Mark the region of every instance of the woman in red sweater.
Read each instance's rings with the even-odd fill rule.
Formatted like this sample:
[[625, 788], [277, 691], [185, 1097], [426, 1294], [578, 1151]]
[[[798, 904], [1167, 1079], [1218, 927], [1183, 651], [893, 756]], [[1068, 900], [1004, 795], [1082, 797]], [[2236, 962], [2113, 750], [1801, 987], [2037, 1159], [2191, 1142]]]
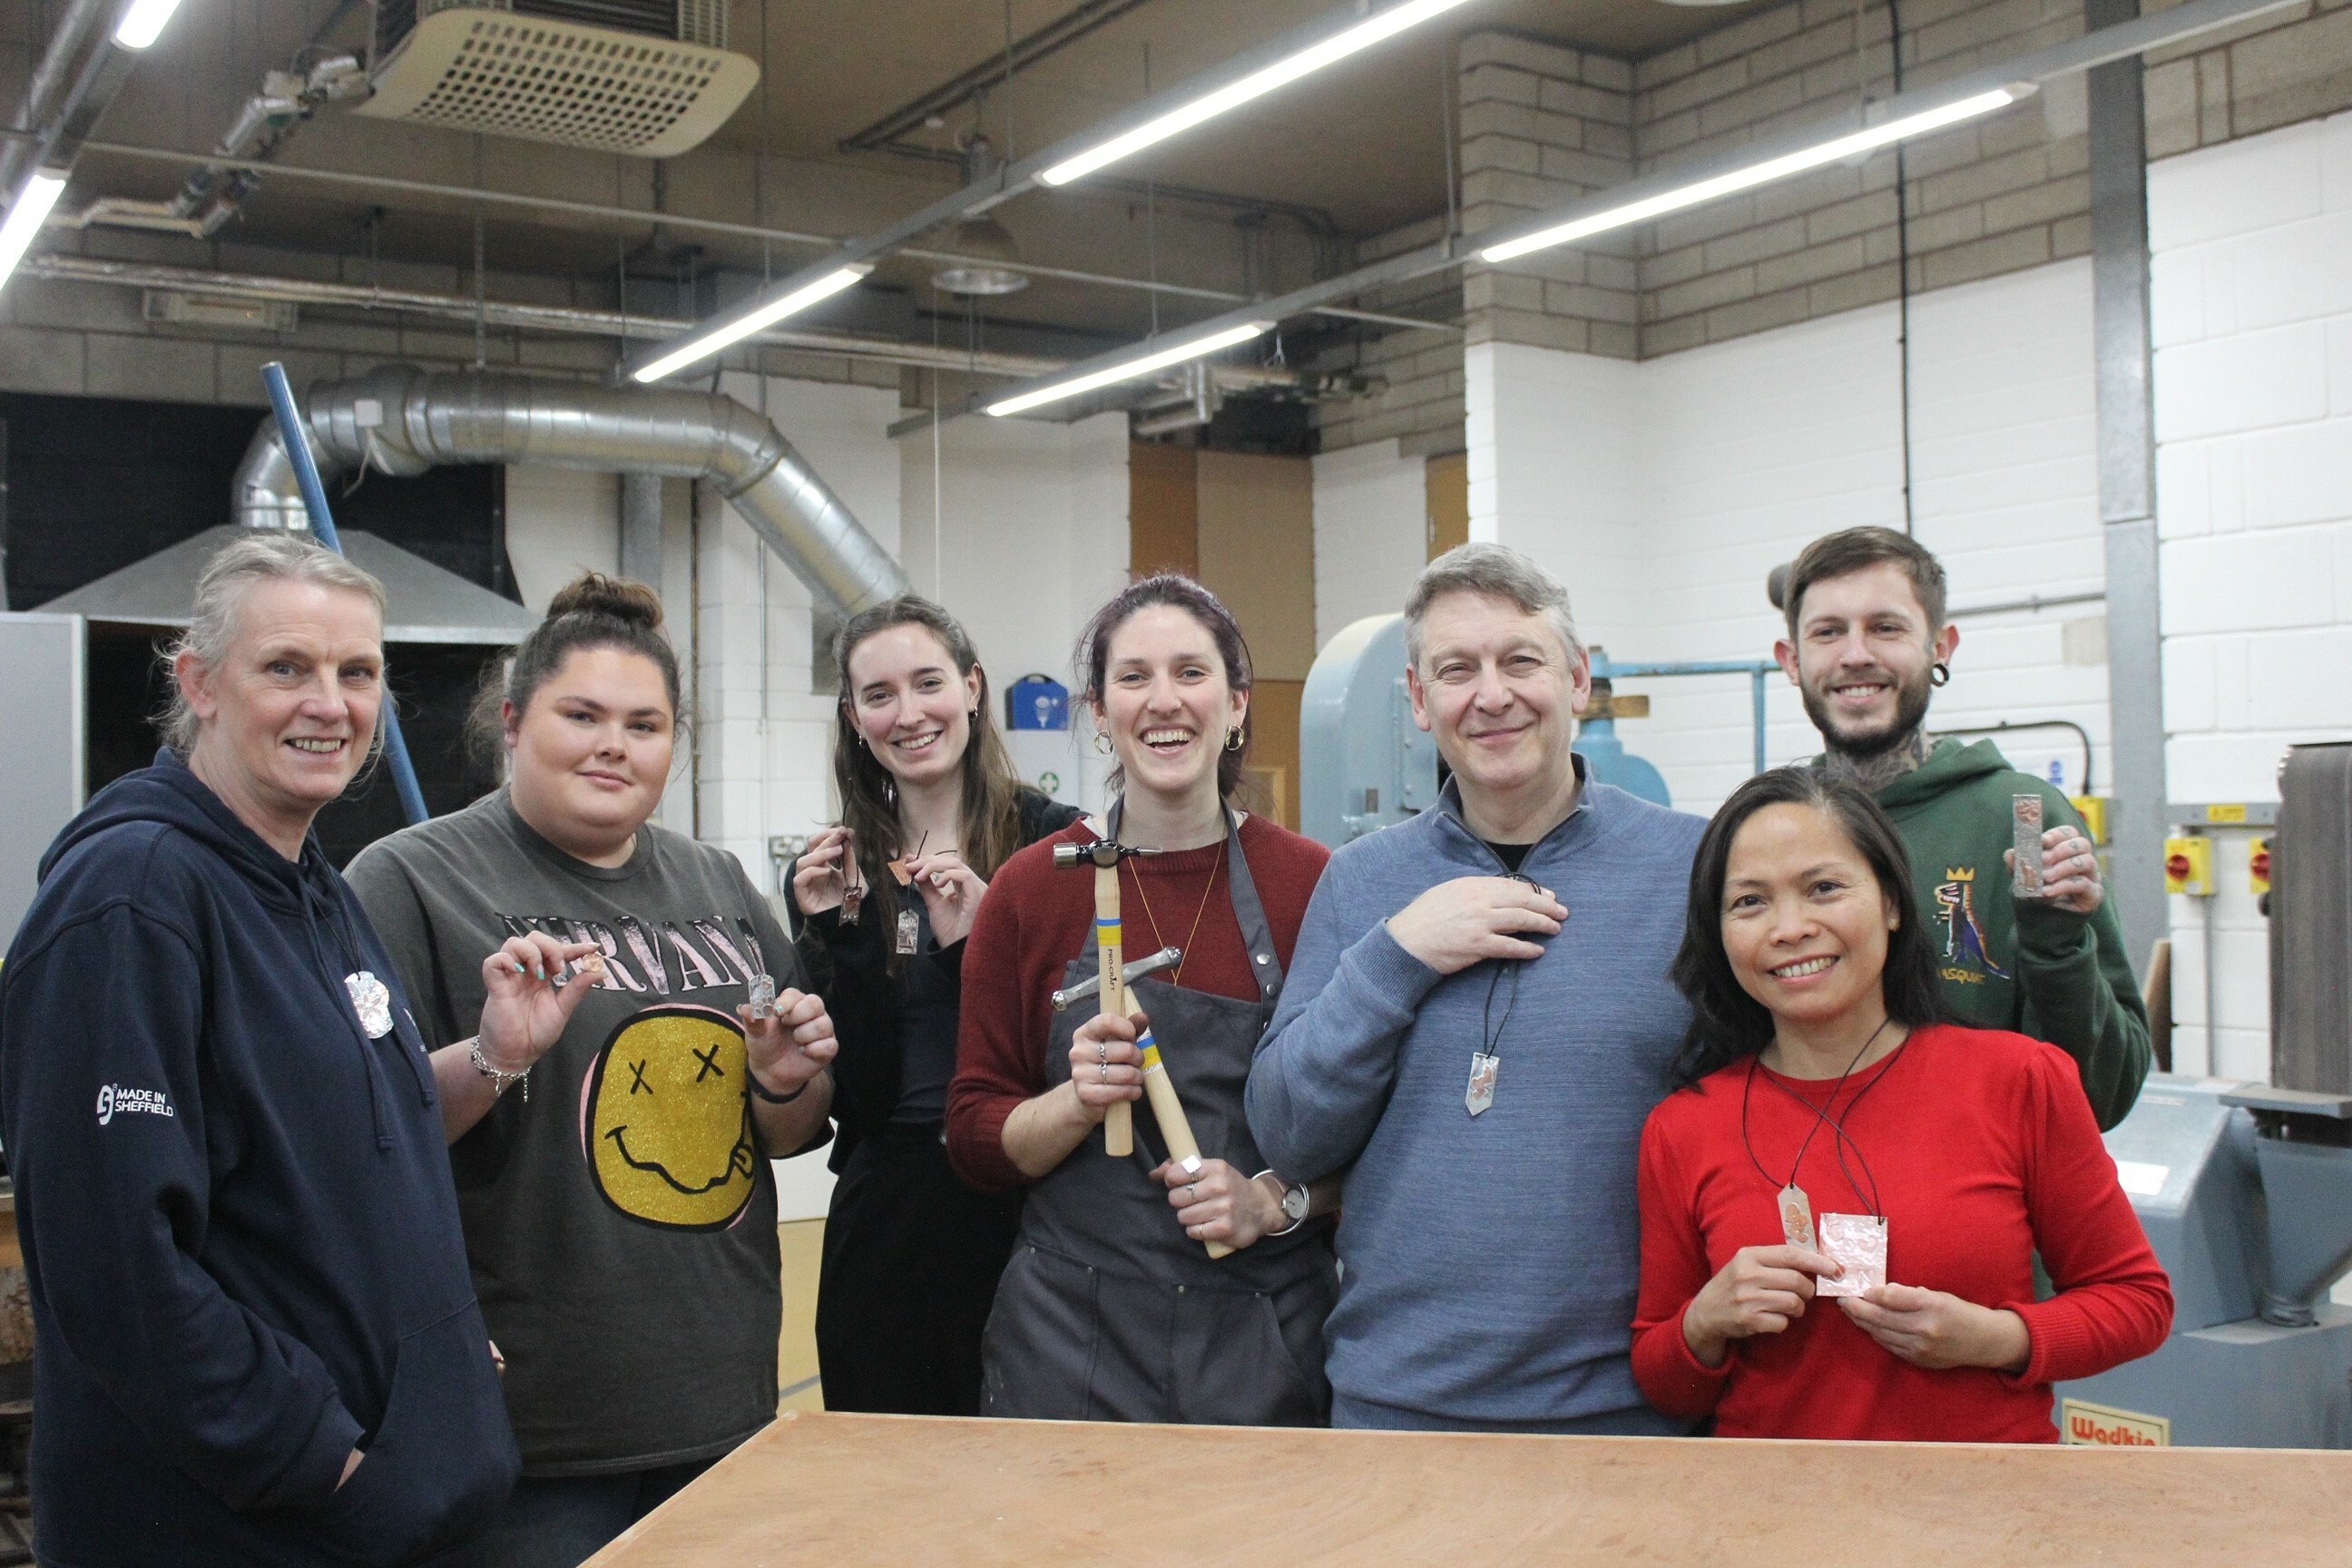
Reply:
[[[1666, 1414], [1715, 1417], [1717, 1435], [1801, 1438], [2054, 1442], [2052, 1383], [2092, 1375], [2156, 1350], [2172, 1320], [2169, 1285], [2118, 1184], [2070, 1058], [2026, 1037], [1942, 1024], [1931, 942], [1906, 916], [1914, 907], [1908, 862], [1896, 829], [1864, 790], [1814, 769], [1784, 767], [1748, 781], [1715, 816], [1693, 865], [1686, 934], [1673, 973], [1696, 1015], [1675, 1070], [1682, 1087], [1657, 1108], [1645, 1128], [1639, 1169], [1643, 1266], [1633, 1365], [1644, 1395]], [[2058, 1293], [2036, 1302], [2032, 1261], [2038, 1250]]]
[[[1100, 747], [1118, 756], [1112, 809], [1016, 853], [1000, 870], [967, 943], [958, 1069], [948, 1092], [947, 1141], [951, 1164], [975, 1186], [1027, 1190], [1019, 1238], [998, 1290], [982, 1342], [982, 1414], [992, 1415], [1231, 1424], [1319, 1424], [1328, 1410], [1321, 1331], [1337, 1289], [1328, 1221], [1309, 1218], [1307, 1193], [1265, 1167], [1250, 1138], [1242, 1098], [1255, 1045], [1271, 1017], [1305, 910], [1328, 854], [1322, 847], [1232, 805], [1247, 745], [1250, 665], [1237, 625], [1213, 595], [1182, 576], [1160, 575], [1132, 584], [1096, 616], [1076, 658]], [[1095, 1000], [1055, 1012], [1052, 994], [1097, 975], [1093, 865], [1056, 868], [1052, 848], [1101, 838], [1138, 852], [1119, 861], [1126, 959], [1180, 947], [1182, 963], [1132, 985], [1139, 1018], [1100, 1016]], [[1102, 1128], [1108, 1109], [1141, 1100], [1143, 1030], [1154, 1036], [1201, 1152], [1192, 1170], [1174, 1163], [1149, 1106], [1135, 1106], [1132, 1156], [1110, 1158]], [[1235, 1249], [1213, 1260], [1207, 1242]]]

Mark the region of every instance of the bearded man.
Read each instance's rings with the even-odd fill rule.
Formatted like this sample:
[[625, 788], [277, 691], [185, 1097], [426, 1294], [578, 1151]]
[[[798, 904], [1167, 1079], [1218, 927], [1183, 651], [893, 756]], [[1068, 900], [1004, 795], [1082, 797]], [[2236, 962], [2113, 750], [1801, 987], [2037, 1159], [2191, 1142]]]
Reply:
[[[2096, 855], [2080, 817], [2058, 789], [2011, 768], [1991, 742], [1928, 741], [1925, 727], [1931, 689], [1946, 682], [1960, 633], [1946, 618], [1946, 576], [1937, 558], [1906, 534], [1867, 526], [1829, 534], [1808, 544], [1790, 569], [1784, 595], [1787, 637], [1774, 650], [1826, 746], [1819, 763], [1868, 787], [1902, 831], [1912, 859], [1922, 921], [1937, 940], [1946, 1001], [1957, 1020], [1975, 1027], [2011, 1030], [2057, 1045], [2075, 1059], [2091, 1108], [2104, 1131], [2129, 1112], [2151, 1061], [2149, 1023], [2114, 912], [2105, 903]], [[2041, 895], [2024, 898], [2012, 893], [2014, 796], [2041, 797]]]

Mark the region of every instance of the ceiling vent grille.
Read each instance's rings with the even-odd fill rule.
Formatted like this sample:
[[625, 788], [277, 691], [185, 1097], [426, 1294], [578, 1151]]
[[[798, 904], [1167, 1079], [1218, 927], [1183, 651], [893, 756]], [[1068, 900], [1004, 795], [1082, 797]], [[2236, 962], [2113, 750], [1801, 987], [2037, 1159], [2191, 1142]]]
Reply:
[[705, 141], [740, 106], [759, 79], [755, 62], [725, 49], [727, 7], [723, 0], [511, 0], [504, 5], [435, 4], [435, 0], [401, 0], [381, 6], [373, 96], [356, 113], [650, 158], [676, 156]]

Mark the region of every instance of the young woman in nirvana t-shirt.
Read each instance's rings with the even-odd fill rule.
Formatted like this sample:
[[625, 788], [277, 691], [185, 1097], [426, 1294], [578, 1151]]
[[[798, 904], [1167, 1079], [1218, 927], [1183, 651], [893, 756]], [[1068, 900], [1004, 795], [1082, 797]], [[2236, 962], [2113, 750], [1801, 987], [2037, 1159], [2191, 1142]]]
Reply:
[[[506, 1398], [524, 1458], [524, 1479], [489, 1533], [457, 1563], [564, 1567], [581, 1561], [773, 1416], [781, 1308], [774, 1191], [769, 1162], [821, 1138], [830, 1096], [831, 1025], [817, 996], [803, 994], [793, 947], [731, 856], [648, 824], [669, 773], [679, 707], [677, 666], [650, 590], [590, 574], [558, 595], [546, 619], [517, 650], [498, 700], [499, 730], [511, 762], [511, 784], [461, 811], [392, 836], [355, 858], [349, 874], [424, 1015], [476, 1285], [489, 1328], [507, 1359]], [[551, 1047], [530, 1059], [478, 1037], [483, 943], [522, 934], [561, 940], [569, 984], [545, 1004], [575, 1009]]]

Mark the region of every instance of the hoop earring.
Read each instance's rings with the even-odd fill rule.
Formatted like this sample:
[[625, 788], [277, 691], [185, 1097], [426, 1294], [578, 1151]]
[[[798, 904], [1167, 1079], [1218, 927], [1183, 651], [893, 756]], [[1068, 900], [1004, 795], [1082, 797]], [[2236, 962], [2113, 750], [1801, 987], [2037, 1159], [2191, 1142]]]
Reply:
[[1095, 733], [1093, 745], [1096, 752], [1100, 755], [1108, 756], [1113, 754], [1114, 748], [1106, 731], [1098, 729]]
[[1951, 679], [1951, 670], [1949, 665], [1939, 660], [1931, 666], [1930, 676], [1931, 686], [1941, 688], [1948, 685]]
[[969, 719], [971, 725], [977, 727], [981, 721], [981, 710], [976, 707], [969, 711]]
[[1238, 727], [1228, 731], [1223, 749], [1228, 752], [1239, 752], [1245, 742], [1244, 731]]

